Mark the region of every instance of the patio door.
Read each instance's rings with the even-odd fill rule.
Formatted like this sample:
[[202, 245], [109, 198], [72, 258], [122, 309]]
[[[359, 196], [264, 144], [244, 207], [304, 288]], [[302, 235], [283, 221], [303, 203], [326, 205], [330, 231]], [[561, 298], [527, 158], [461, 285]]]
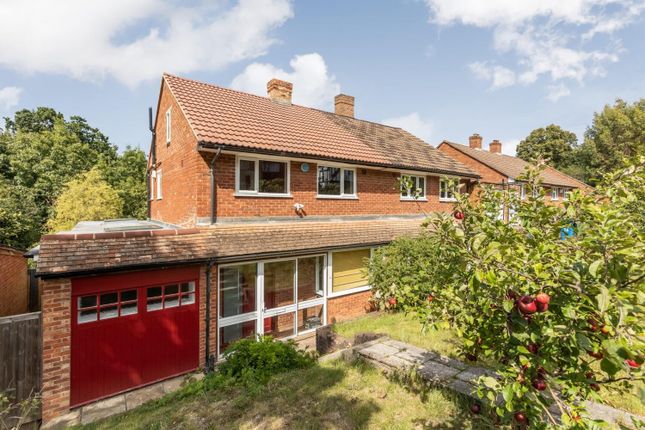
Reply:
[[324, 255], [273, 260], [233, 265], [220, 266], [219, 305], [219, 355], [235, 340], [254, 335], [269, 335], [281, 339], [293, 337], [312, 331], [326, 323], [325, 300], [326, 263]]

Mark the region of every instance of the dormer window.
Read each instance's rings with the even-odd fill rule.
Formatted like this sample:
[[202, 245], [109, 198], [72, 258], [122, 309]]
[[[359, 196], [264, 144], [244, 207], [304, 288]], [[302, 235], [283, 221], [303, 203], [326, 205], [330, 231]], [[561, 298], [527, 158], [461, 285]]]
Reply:
[[169, 145], [171, 141], [171, 108], [169, 108], [166, 112], [165, 118], [166, 128], [166, 144]]

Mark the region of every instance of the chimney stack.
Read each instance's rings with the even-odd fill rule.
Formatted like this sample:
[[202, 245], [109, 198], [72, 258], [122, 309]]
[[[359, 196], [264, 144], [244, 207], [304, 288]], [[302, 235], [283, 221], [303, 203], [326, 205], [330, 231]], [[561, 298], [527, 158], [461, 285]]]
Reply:
[[292, 91], [293, 87], [292, 83], [273, 78], [267, 84], [267, 91], [269, 99], [275, 102], [286, 105], [291, 105], [292, 99]]
[[501, 154], [502, 150], [502, 144], [499, 140], [495, 139], [489, 145], [489, 150], [492, 154], [493, 153]]
[[482, 138], [479, 134], [475, 133], [469, 137], [469, 144], [470, 148], [477, 149], [481, 149], [482, 147]]
[[343, 94], [338, 94], [340, 95], [335, 96], [335, 112], [337, 115], [341, 115], [353, 118], [354, 116], [354, 98], [355, 97]]

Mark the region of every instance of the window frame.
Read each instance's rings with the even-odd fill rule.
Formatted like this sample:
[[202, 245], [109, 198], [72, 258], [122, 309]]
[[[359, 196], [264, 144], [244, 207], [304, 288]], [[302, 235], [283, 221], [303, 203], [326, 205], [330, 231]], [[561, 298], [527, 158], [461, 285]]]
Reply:
[[[317, 164], [316, 169], [315, 182], [316, 180], [316, 199], [342, 199], [357, 200], [358, 198], [357, 187], [357, 170], [353, 167], [348, 167], [331, 163], [327, 163], [323, 164]], [[319, 177], [321, 168], [335, 168], [340, 170], [340, 194], [336, 195], [327, 195], [319, 193]], [[344, 192], [345, 178], [345, 171], [351, 171], [353, 175], [353, 190], [352, 194], [347, 194]]]
[[[165, 310], [170, 309], [195, 305], [197, 303], [196, 288], [196, 281], [179, 281], [175, 282], [172, 282], [147, 286], [141, 290], [145, 293], [144, 300], [145, 300], [144, 307], [146, 313], [152, 313]], [[151, 298], [153, 299], [161, 299], [160, 303], [161, 307], [154, 309], [149, 309], [149, 302]], [[161, 288], [161, 295], [149, 297], [147, 291], [152, 288]], [[177, 304], [173, 306], [166, 306], [166, 299], [167, 297], [171, 299], [176, 298], [177, 300]], [[166, 294], [166, 288], [175, 285], [177, 286], [177, 293], [172, 293]], [[189, 290], [185, 292], [182, 291], [182, 284], [188, 284]], [[189, 297], [192, 296], [192, 301], [184, 303], [184, 297]]]
[[[291, 198], [290, 177], [291, 164], [289, 159], [278, 157], [258, 157], [236, 156], [235, 177], [235, 196], [242, 197], [284, 197]], [[268, 193], [259, 191], [259, 163], [262, 161], [282, 163], [286, 165], [286, 193]], [[240, 190], [240, 161], [248, 161], [254, 163], [254, 190]]]
[[156, 200], [162, 200], [163, 198], [162, 185], [163, 187], [162, 180], [162, 171], [163, 170], [159, 169], [156, 174]]
[[[439, 180], [439, 201], [442, 202], [456, 202], [457, 200], [455, 196], [454, 197], [455, 192], [454, 190], [452, 191], [448, 190], [448, 185], [449, 179], [441, 178]], [[442, 184], [447, 184], [445, 185], [446, 191], [446, 197], [441, 197], [443, 192], [442, 189]], [[450, 194], [452, 194], [452, 197], [447, 197]]]
[[165, 114], [166, 126], [166, 145], [170, 145], [172, 136], [172, 107], [169, 107]]
[[400, 178], [401, 183], [404, 177], [408, 177], [414, 181], [415, 186], [414, 190], [416, 191], [419, 188], [418, 183], [419, 179], [423, 179], [424, 183], [423, 189], [423, 193], [416, 198], [414, 197], [413, 192], [412, 194], [413, 189], [407, 189], [407, 196], [403, 196], [403, 190], [401, 190], [400, 195], [400, 201], [427, 201], [427, 189], [428, 181], [427, 176], [421, 175], [417, 175], [405, 173], [401, 173]]
[[559, 199], [559, 188], [555, 187], [552, 187], [550, 191], [551, 191], [551, 201], [558, 201]]
[[[139, 288], [135, 287], [134, 288], [119, 290], [103, 291], [79, 295], [74, 297], [76, 304], [76, 310], [75, 321], [76, 325], [84, 325], [134, 316], [139, 315]], [[94, 310], [96, 319], [84, 321], [80, 321], [80, 315], [82, 311]], [[117, 300], [113, 303], [101, 304], [101, 296], [108, 294], [117, 294]], [[101, 318], [101, 310], [104, 308], [115, 308], [117, 312], [115, 316]], [[87, 297], [94, 297], [95, 301], [93, 306], [81, 307], [81, 300]], [[135, 304], [135, 312], [122, 314], [122, 306], [131, 304]], [[122, 300], [122, 293], [135, 291], [136, 298], [129, 300]]]
[[527, 195], [526, 194], [526, 186], [525, 184], [521, 184], [520, 187], [520, 198], [521, 200], [525, 200]]
[[157, 173], [156, 169], [152, 169], [150, 175], [150, 201], [151, 201], [155, 200], [156, 184], [156, 179]]

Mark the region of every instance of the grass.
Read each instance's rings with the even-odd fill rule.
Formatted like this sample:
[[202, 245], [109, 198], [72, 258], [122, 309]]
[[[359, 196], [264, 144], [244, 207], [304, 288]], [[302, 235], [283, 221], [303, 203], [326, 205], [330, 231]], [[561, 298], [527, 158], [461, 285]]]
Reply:
[[455, 358], [459, 358], [457, 349], [458, 343], [453, 333], [449, 330], [441, 331], [428, 330], [424, 331], [421, 323], [413, 317], [400, 313], [373, 313], [350, 321], [336, 324], [333, 329], [340, 335], [351, 340], [357, 333], [384, 333], [393, 339], [412, 344], [418, 347], [435, 351], [441, 354]]
[[[449, 330], [441, 331], [427, 330], [423, 332], [422, 324], [412, 316], [401, 313], [373, 313], [360, 318], [345, 322], [336, 324], [335, 329], [337, 333], [351, 340], [358, 333], [364, 333], [368, 332], [385, 334], [394, 339], [443, 354], [458, 359], [463, 359], [458, 354], [458, 341], [453, 333]], [[645, 394], [645, 383], [637, 381], [631, 389], [621, 392], [601, 387], [600, 394], [605, 404], [634, 413], [645, 416], [645, 405], [638, 394], [641, 389]], [[493, 363], [479, 363], [485, 366], [493, 367]]]
[[292, 371], [274, 376], [267, 385], [250, 393], [236, 386], [206, 392], [202, 391], [185, 396], [171, 395], [123, 414], [78, 428], [87, 429], [257, 429], [280, 429], [284, 428], [307, 429], [408, 429], [412, 428], [435, 429], [479, 429], [488, 428], [479, 416], [470, 415], [468, 401], [450, 392], [439, 389], [428, 389], [421, 395], [388, 378], [380, 371], [363, 362], [349, 363], [341, 361], [333, 361], [305, 369]]

